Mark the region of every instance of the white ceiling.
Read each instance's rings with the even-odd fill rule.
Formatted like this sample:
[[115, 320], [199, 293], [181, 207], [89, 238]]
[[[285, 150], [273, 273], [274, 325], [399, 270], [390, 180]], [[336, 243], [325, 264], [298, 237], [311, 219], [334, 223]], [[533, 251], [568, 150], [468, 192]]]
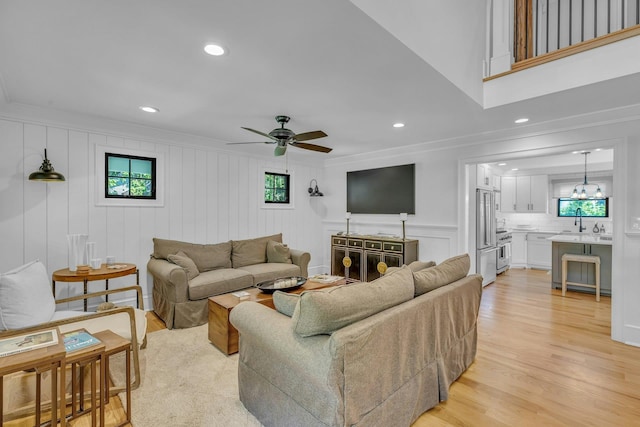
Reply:
[[[292, 117], [288, 127], [297, 133], [321, 129], [329, 136], [312, 142], [334, 148], [329, 155], [296, 149], [299, 153], [323, 159], [519, 127], [512, 120], [526, 114], [534, 124], [640, 103], [640, 91], [628, 89], [639, 85], [640, 76], [631, 76], [492, 109], [485, 110], [350, 2], [345, 0], [282, 0], [260, 1], [236, 0], [135, 0], [63, 0], [0, 0], [0, 82], [6, 103], [30, 105], [189, 134], [207, 138], [206, 143], [228, 149], [271, 152], [273, 146], [259, 145], [227, 146], [226, 142], [263, 141], [259, 136], [241, 129], [241, 125], [267, 132], [277, 126], [273, 116], [283, 113]], [[205, 44], [218, 41], [228, 48], [229, 55], [214, 58], [202, 52]], [[160, 108], [157, 114], [142, 113], [137, 107], [148, 104]], [[393, 122], [406, 122], [406, 128], [393, 129]]]

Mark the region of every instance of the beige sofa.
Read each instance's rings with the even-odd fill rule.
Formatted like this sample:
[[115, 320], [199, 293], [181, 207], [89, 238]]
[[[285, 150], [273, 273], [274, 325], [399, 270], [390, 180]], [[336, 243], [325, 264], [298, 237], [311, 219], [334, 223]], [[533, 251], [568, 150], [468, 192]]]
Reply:
[[323, 290], [304, 292], [299, 296], [278, 292], [274, 294], [275, 311], [255, 302], [243, 302], [232, 310], [230, 320], [240, 333], [239, 363], [239, 392], [242, 403], [264, 426], [408, 426], [423, 413], [448, 397], [449, 386], [468, 368], [475, 358], [477, 341], [476, 325], [482, 291], [482, 276], [468, 275], [469, 257], [465, 254], [448, 260], [436, 266], [415, 272], [405, 266], [370, 283], [359, 283]]
[[253, 239], [231, 241], [214, 244], [197, 244], [178, 241], [154, 238], [154, 251], [147, 265], [148, 270], [153, 277], [153, 304], [155, 313], [164, 321], [168, 329], [192, 327], [206, 323], [208, 316], [207, 301], [209, 297], [250, 287], [263, 281], [284, 277], [297, 276], [308, 277], [307, 268], [310, 261], [310, 253], [288, 248], [282, 244], [282, 233]]

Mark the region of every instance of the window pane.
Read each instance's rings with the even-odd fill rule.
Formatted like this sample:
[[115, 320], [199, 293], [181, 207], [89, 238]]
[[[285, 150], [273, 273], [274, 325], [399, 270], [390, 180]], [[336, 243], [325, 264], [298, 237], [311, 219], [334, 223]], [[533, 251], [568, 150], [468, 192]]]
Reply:
[[131, 179], [131, 187], [130, 194], [133, 196], [151, 196], [151, 181], [143, 179]]
[[109, 156], [108, 159], [108, 175], [110, 176], [129, 177], [129, 161], [127, 158], [123, 158], [119, 157]]
[[265, 202], [273, 202], [274, 200], [274, 190], [272, 189], [265, 189]]
[[131, 176], [135, 178], [143, 178], [150, 179], [152, 175], [152, 162], [148, 160], [131, 159]]
[[265, 174], [265, 188], [273, 188], [274, 186], [274, 177], [272, 174], [266, 173]]
[[287, 202], [287, 193], [286, 189], [276, 189], [275, 192], [275, 201], [280, 202]]
[[281, 175], [279, 175], [275, 177], [275, 187], [281, 189], [286, 188], [286, 177]]
[[582, 217], [608, 217], [608, 199], [589, 199], [585, 200], [567, 199], [558, 199], [558, 217], [572, 217], [576, 216], [577, 209], [580, 208]]
[[129, 195], [129, 178], [108, 178], [108, 184], [107, 189], [108, 195], [120, 196], [124, 196]]

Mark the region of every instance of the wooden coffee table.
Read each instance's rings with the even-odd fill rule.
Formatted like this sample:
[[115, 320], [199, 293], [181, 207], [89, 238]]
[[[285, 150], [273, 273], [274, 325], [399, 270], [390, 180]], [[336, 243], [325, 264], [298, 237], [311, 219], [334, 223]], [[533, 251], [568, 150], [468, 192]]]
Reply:
[[[249, 293], [248, 297], [241, 299], [229, 293], [208, 298], [208, 337], [212, 344], [225, 354], [229, 355], [238, 352], [238, 332], [229, 321], [229, 316], [232, 309], [240, 303], [246, 301], [254, 301], [274, 309], [273, 298], [272, 294], [265, 293], [254, 287], [243, 290]], [[306, 290], [318, 289], [345, 284], [345, 280], [343, 279], [329, 283], [325, 283], [309, 280], [299, 288], [290, 292], [298, 294]]]

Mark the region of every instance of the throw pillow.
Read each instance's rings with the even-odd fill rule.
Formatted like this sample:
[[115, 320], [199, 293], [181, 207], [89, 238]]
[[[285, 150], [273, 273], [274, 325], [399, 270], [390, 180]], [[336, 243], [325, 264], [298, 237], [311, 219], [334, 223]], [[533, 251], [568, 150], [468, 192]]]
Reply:
[[273, 294], [273, 299], [274, 305], [277, 311], [289, 317], [292, 317], [296, 306], [300, 298], [300, 294], [291, 294], [286, 292], [280, 291], [275, 291]]
[[411, 272], [416, 272], [424, 269], [427, 268], [435, 266], [437, 264], [433, 261], [413, 261], [407, 266], [413, 271]]
[[448, 259], [433, 267], [427, 268], [413, 273], [415, 285], [415, 296], [418, 296], [453, 282], [467, 276], [470, 268], [470, 259], [468, 254], [463, 254]]
[[271, 240], [267, 241], [267, 263], [287, 263], [291, 264], [292, 262], [291, 258], [290, 251], [286, 244], [281, 243]]
[[371, 282], [358, 282], [353, 284], [322, 290], [305, 291], [300, 296], [299, 301], [292, 317], [293, 330], [302, 337], [327, 334], [394, 306], [412, 299], [414, 295], [413, 275], [410, 269], [405, 266], [394, 272], [386, 275]]
[[47, 322], [52, 319], [56, 306], [50, 283], [50, 279], [44, 266], [40, 261], [37, 260], [0, 275], [0, 328], [4, 330], [23, 328]]
[[188, 280], [191, 280], [196, 277], [200, 274], [198, 269], [196, 265], [192, 259], [187, 256], [184, 252], [181, 251], [176, 254], [168, 255], [167, 259], [171, 262], [181, 267], [186, 270]]
[[[416, 272], [426, 268], [432, 267], [436, 265], [437, 264], [433, 261], [413, 261], [408, 265], [409, 269], [413, 272]], [[401, 268], [399, 267], [388, 267], [385, 273], [385, 275], [391, 273]]]

